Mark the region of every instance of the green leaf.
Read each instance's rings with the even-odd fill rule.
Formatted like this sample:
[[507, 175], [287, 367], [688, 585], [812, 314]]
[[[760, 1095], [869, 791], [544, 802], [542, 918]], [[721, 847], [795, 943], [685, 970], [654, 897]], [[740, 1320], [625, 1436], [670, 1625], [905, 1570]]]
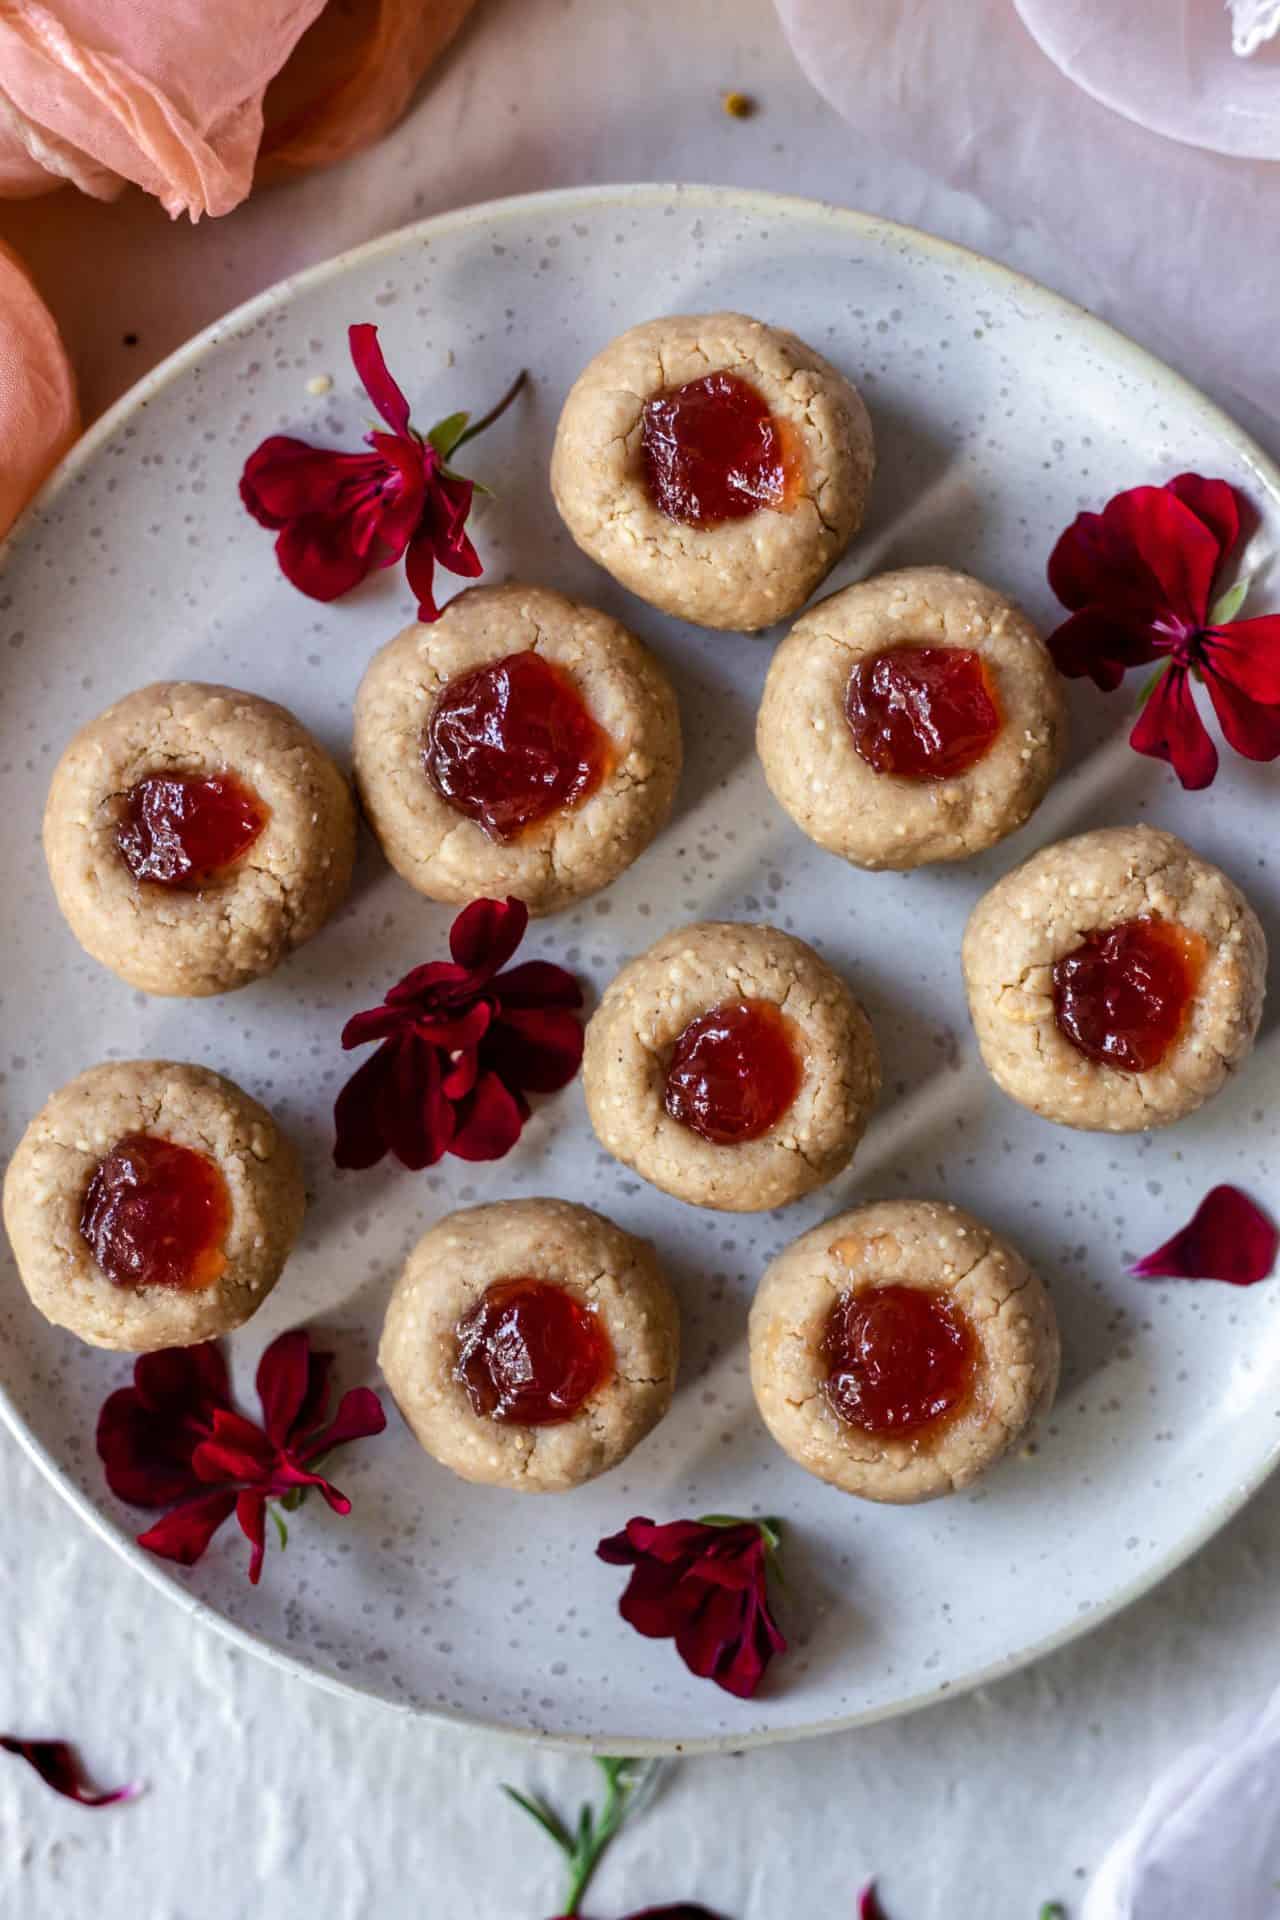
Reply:
[[500, 1790], [515, 1804], [528, 1814], [550, 1837], [565, 1854], [572, 1858], [574, 1851], [574, 1840], [555, 1812], [546, 1802], [526, 1796], [505, 1782]]
[[1222, 626], [1230, 623], [1236, 617], [1248, 594], [1250, 583], [1249, 576], [1243, 576], [1221, 594], [1211, 607], [1209, 614], [1209, 625], [1214, 626]]
[[1038, 1916], [1038, 1920], [1067, 1920], [1066, 1908], [1060, 1902], [1048, 1902], [1043, 1905]]
[[287, 1526], [281, 1513], [275, 1505], [269, 1504], [268, 1509], [276, 1528], [281, 1549], [287, 1548], [288, 1532]]
[[470, 418], [469, 411], [458, 411], [438, 421], [428, 431], [427, 440], [435, 449], [443, 462], [447, 461], [464, 437]]
[[1146, 704], [1161, 679], [1168, 670], [1172, 662], [1166, 661], [1155, 669], [1143, 684], [1139, 691], [1137, 702], [1137, 709], [1141, 710]]

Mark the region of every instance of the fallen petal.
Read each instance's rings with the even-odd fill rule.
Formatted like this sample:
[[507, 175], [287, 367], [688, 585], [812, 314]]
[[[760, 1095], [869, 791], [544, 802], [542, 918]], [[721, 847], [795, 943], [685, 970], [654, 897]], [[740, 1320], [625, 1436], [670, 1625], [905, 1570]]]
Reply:
[[75, 1750], [69, 1743], [57, 1740], [29, 1740], [6, 1735], [0, 1737], [0, 1749], [26, 1760], [53, 1791], [86, 1807], [98, 1808], [135, 1799], [141, 1791], [140, 1785], [132, 1784], [110, 1790], [97, 1790], [90, 1786]]
[[1190, 1221], [1171, 1238], [1128, 1270], [1140, 1278], [1212, 1279], [1238, 1286], [1254, 1285], [1272, 1272], [1280, 1242], [1280, 1231], [1246, 1194], [1234, 1186], [1221, 1184], [1210, 1191]]

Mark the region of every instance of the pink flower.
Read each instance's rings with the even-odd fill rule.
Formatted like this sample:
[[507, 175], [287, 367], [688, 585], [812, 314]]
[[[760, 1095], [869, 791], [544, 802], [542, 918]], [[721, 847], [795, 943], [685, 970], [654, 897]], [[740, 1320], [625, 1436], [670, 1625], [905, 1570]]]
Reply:
[[69, 1743], [59, 1740], [27, 1739], [0, 1734], [0, 1750], [24, 1759], [54, 1791], [86, 1807], [98, 1808], [135, 1799], [142, 1789], [135, 1784], [105, 1791], [93, 1788], [89, 1783], [75, 1750]]
[[325, 602], [341, 597], [374, 570], [405, 560], [408, 583], [418, 599], [418, 618], [430, 622], [440, 614], [432, 592], [436, 564], [466, 578], [478, 577], [483, 569], [465, 529], [474, 494], [474, 482], [453, 472], [447, 463], [457, 448], [491, 424], [510, 403], [525, 380], [523, 373], [496, 408], [473, 426], [464, 412], [439, 421], [424, 437], [411, 425], [408, 401], [387, 370], [372, 323], [349, 327], [351, 359], [372, 403], [390, 431], [373, 430], [366, 437], [369, 453], [348, 453], [317, 447], [291, 436], [272, 435], [249, 456], [240, 481], [241, 498], [255, 520], [278, 533], [276, 553], [283, 574], [302, 592]]
[[771, 1615], [767, 1579], [770, 1562], [778, 1547], [777, 1524], [716, 1517], [701, 1521], [680, 1521], [660, 1526], [645, 1518], [633, 1518], [622, 1532], [599, 1542], [596, 1554], [609, 1564], [632, 1566], [633, 1572], [618, 1607], [623, 1618], [646, 1637], [674, 1638], [679, 1655], [689, 1669], [740, 1698], [752, 1698], [773, 1656], [786, 1652], [786, 1642]]
[[1211, 1189], [1190, 1221], [1169, 1240], [1129, 1269], [1132, 1274], [1146, 1278], [1212, 1279], [1239, 1286], [1253, 1285], [1272, 1273], [1280, 1241], [1280, 1231], [1242, 1190], [1226, 1184]]
[[1142, 486], [1114, 496], [1100, 514], [1082, 513], [1060, 538], [1049, 561], [1049, 584], [1072, 615], [1048, 641], [1058, 669], [1070, 677], [1089, 675], [1104, 692], [1114, 690], [1130, 668], [1161, 662], [1129, 741], [1138, 752], [1168, 761], [1186, 789], [1206, 788], [1217, 774], [1218, 756], [1194, 698], [1194, 682], [1203, 682], [1228, 744], [1249, 760], [1268, 761], [1280, 756], [1280, 615], [1235, 622], [1232, 617], [1245, 595], [1242, 583], [1214, 600], [1215, 577], [1239, 539], [1243, 500], [1226, 481], [1185, 473], [1161, 487]]
[[[256, 1585], [262, 1572], [268, 1499], [295, 1507], [306, 1488], [317, 1487], [334, 1513], [349, 1514], [351, 1502], [317, 1470], [321, 1458], [343, 1444], [382, 1432], [386, 1421], [377, 1393], [362, 1387], [347, 1391], [332, 1418], [327, 1418], [333, 1354], [312, 1352], [308, 1332], [300, 1328], [278, 1336], [263, 1353], [255, 1379], [264, 1423], [256, 1425], [232, 1407], [225, 1361], [215, 1342], [143, 1355], [136, 1361], [133, 1385], [110, 1394], [99, 1415], [96, 1445], [112, 1492], [134, 1506], [173, 1509], [136, 1538], [139, 1546], [189, 1567], [201, 1557], [216, 1532], [233, 1511], [251, 1546], [249, 1578]], [[287, 1535], [277, 1514], [282, 1543]]]
[[412, 970], [388, 994], [382, 1006], [354, 1015], [342, 1030], [346, 1050], [377, 1040], [382, 1044], [345, 1085], [335, 1104], [335, 1163], [343, 1168], [368, 1168], [390, 1151], [407, 1167], [416, 1171], [435, 1164], [446, 1151], [471, 1162], [500, 1158], [515, 1144], [531, 1111], [526, 1094], [556, 1092], [574, 1078], [582, 1057], [581, 990], [573, 976], [555, 964], [533, 960], [502, 973], [524, 936], [529, 912], [519, 900], [476, 900], [457, 916], [450, 933], [451, 962], [430, 962]]

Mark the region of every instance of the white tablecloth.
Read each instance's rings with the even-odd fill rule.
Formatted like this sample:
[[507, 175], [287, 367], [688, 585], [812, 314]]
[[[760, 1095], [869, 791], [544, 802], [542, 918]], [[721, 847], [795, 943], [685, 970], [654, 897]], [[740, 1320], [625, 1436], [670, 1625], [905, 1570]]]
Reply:
[[[0, 1617], [0, 1729], [73, 1734], [104, 1778], [144, 1776], [152, 1790], [136, 1807], [90, 1816], [53, 1798], [15, 1761], [0, 1765], [0, 1913], [30, 1920], [545, 1920], [561, 1890], [549, 1846], [496, 1793], [505, 1778], [572, 1800], [592, 1785], [590, 1762], [401, 1720], [283, 1679], [263, 1662], [235, 1653], [132, 1575], [79, 1525], [6, 1437], [0, 1444], [6, 1575]], [[342, 170], [252, 202], [227, 221], [179, 228], [135, 196], [105, 209], [66, 196], [0, 211], [0, 233], [23, 251], [62, 321], [93, 412], [197, 329], [282, 274], [424, 214], [501, 194], [575, 182], [674, 177], [778, 188], [863, 206], [962, 240], [1090, 301], [1097, 287], [1064, 281], [1051, 235], [1009, 222], [902, 159], [877, 152], [821, 102], [792, 60], [768, 0], [488, 0], [410, 120], [382, 147]], [[1273, 1487], [1158, 1593], [1085, 1641], [996, 1688], [901, 1722], [807, 1746], [684, 1764], [652, 1814], [619, 1845], [589, 1904], [603, 1918], [664, 1899], [697, 1898], [736, 1920], [847, 1920], [856, 1883], [876, 1869], [893, 1920], [1033, 1920], [1042, 1898], [1075, 1899], [1089, 1870], [1159, 1768], [1230, 1710], [1257, 1702], [1280, 1677], [1273, 1598], [1280, 1575], [1280, 1487]], [[720, 110], [726, 86], [757, 95], [762, 111], [739, 122]]]

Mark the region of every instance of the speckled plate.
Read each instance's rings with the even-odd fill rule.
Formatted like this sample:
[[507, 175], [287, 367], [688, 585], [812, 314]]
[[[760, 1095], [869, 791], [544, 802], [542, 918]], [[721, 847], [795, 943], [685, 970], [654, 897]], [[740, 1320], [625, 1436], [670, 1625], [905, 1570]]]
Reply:
[[[1030, 828], [980, 860], [908, 876], [855, 873], [807, 843], [771, 803], [752, 750], [752, 721], [770, 642], [684, 628], [626, 596], [579, 554], [557, 523], [545, 475], [561, 397], [587, 357], [626, 325], [656, 312], [740, 307], [797, 330], [861, 381], [882, 453], [870, 520], [831, 585], [891, 564], [947, 560], [1007, 585], [1048, 625], [1044, 561], [1061, 526], [1120, 487], [1194, 467], [1245, 487], [1263, 516], [1253, 564], [1264, 575], [1280, 524], [1280, 477], [1242, 433], [1186, 384], [1084, 313], [979, 257], [864, 215], [734, 191], [641, 187], [552, 194], [464, 211], [388, 237], [263, 295], [175, 355], [89, 432], [14, 539], [1, 592], [5, 961], [0, 990], [5, 1148], [52, 1088], [103, 1055], [185, 1057], [221, 1068], [271, 1105], [302, 1142], [313, 1199], [301, 1248], [269, 1303], [233, 1343], [236, 1384], [247, 1399], [260, 1347], [283, 1327], [309, 1320], [338, 1348], [344, 1381], [375, 1380], [376, 1335], [391, 1276], [424, 1225], [457, 1203], [541, 1192], [582, 1198], [658, 1242], [681, 1294], [687, 1359], [672, 1415], [620, 1470], [571, 1496], [537, 1500], [464, 1486], [422, 1456], [399, 1421], [342, 1462], [352, 1518], [309, 1506], [253, 1591], [234, 1527], [187, 1573], [134, 1549], [138, 1518], [107, 1495], [92, 1443], [96, 1410], [130, 1365], [43, 1324], [7, 1266], [0, 1278], [0, 1367], [12, 1429], [83, 1517], [192, 1613], [299, 1673], [415, 1711], [617, 1749], [740, 1746], [886, 1716], [1007, 1670], [1082, 1631], [1156, 1581], [1227, 1519], [1273, 1465], [1280, 1429], [1280, 1287], [1146, 1286], [1124, 1276], [1125, 1262], [1163, 1239], [1215, 1180], [1235, 1178], [1280, 1206], [1272, 1029], [1248, 1068], [1211, 1108], [1164, 1135], [1115, 1139], [1072, 1134], [1031, 1118], [993, 1089], [966, 1023], [958, 961], [961, 926], [979, 892], [1042, 843], [1091, 825], [1145, 819], [1177, 830], [1235, 874], [1275, 929], [1274, 772], [1229, 758], [1213, 790], [1191, 797], [1125, 746], [1131, 697], [1076, 689], [1073, 758]], [[52, 762], [73, 729], [127, 689], [162, 675], [227, 680], [284, 701], [344, 757], [353, 692], [371, 652], [412, 615], [399, 571], [326, 608], [292, 591], [236, 496], [244, 456], [272, 430], [353, 446], [369, 412], [346, 359], [346, 324], [374, 318], [419, 421], [490, 400], [527, 361], [533, 394], [473, 451], [471, 469], [497, 487], [477, 523], [487, 577], [528, 576], [595, 601], [632, 624], [665, 660], [681, 697], [690, 762], [671, 827], [604, 897], [537, 927], [530, 943], [604, 986], [625, 957], [685, 918], [768, 918], [810, 940], [851, 976], [872, 1014], [886, 1063], [886, 1095], [851, 1175], [783, 1214], [737, 1218], [693, 1210], [642, 1185], [597, 1149], [577, 1086], [546, 1103], [505, 1162], [336, 1176], [328, 1154], [343, 1019], [444, 942], [450, 915], [412, 895], [365, 843], [353, 899], [336, 922], [271, 980], [212, 1003], [146, 1000], [83, 957], [53, 908], [37, 837]], [[943, 1194], [986, 1216], [1021, 1244], [1051, 1285], [1065, 1334], [1065, 1385], [1036, 1457], [1011, 1459], [975, 1492], [916, 1510], [877, 1509], [839, 1496], [791, 1467], [755, 1417], [747, 1380], [744, 1317], [760, 1269], [783, 1243], [833, 1210], [876, 1195]], [[687, 1676], [669, 1645], [641, 1641], [616, 1618], [620, 1574], [594, 1559], [594, 1542], [627, 1518], [738, 1510], [777, 1513], [789, 1524], [788, 1656], [750, 1705]]]

